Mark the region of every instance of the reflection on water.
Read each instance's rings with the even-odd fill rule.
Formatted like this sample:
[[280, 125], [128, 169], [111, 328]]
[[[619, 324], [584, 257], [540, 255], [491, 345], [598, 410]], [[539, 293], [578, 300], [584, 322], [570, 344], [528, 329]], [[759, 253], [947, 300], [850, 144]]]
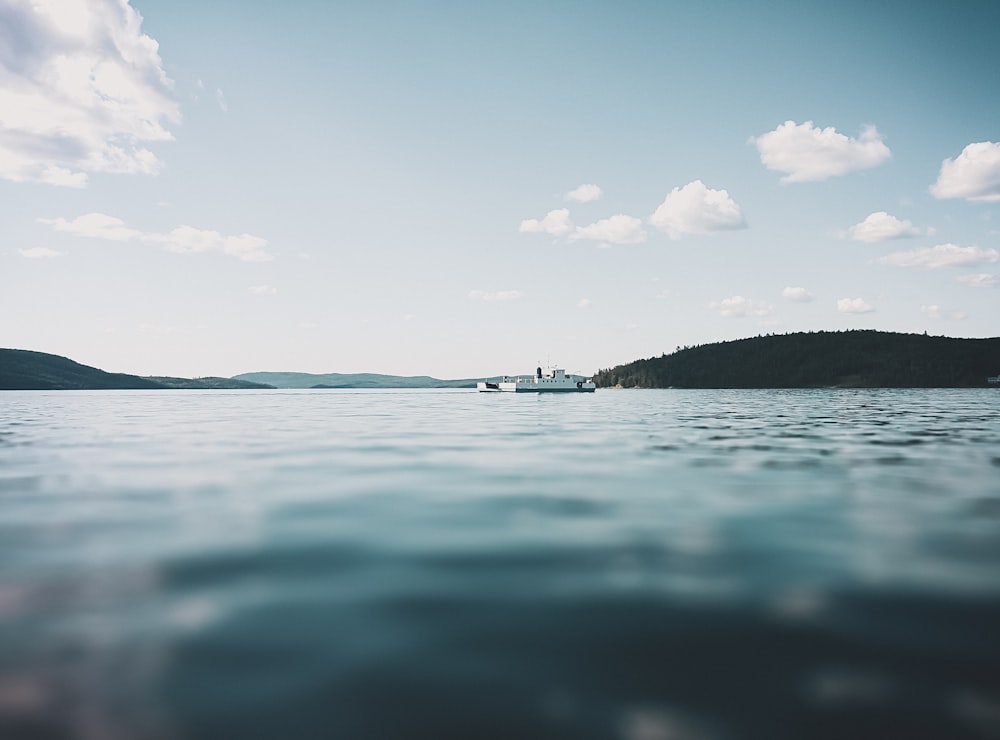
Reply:
[[908, 391], [606, 391], [578, 396], [482, 395], [467, 391], [9, 392], [0, 396], [0, 736], [16, 738], [510, 737], [660, 739], [904, 737], [1000, 737], [1000, 392], [985, 390]]

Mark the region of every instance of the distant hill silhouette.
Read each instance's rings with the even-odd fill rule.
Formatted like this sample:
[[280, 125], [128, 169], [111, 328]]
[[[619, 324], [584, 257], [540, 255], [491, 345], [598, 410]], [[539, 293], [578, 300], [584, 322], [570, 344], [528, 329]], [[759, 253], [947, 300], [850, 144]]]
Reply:
[[267, 384], [279, 388], [324, 388], [329, 389], [342, 388], [476, 388], [476, 379], [442, 380], [427, 376], [399, 376], [367, 373], [349, 374], [334, 373], [318, 374], [291, 372], [253, 372], [235, 375], [233, 379]]
[[61, 390], [84, 389], [152, 389], [165, 387], [155, 381], [128, 374], [108, 373], [99, 369], [80, 364], [62, 356], [27, 350], [9, 349], [0, 349], [0, 390]]
[[839, 332], [822, 332], [764, 336], [679, 349], [672, 354], [636, 361], [598, 372], [594, 378], [598, 387], [685, 388], [893, 387], [967, 387], [988, 386], [987, 377], [1000, 374], [1000, 338], [968, 339], [862, 330]]
[[248, 373], [231, 378], [207, 377], [190, 379], [161, 376], [142, 377], [133, 375], [110, 373], [78, 363], [65, 357], [30, 350], [0, 349], [0, 390], [147, 389], [252, 389], [287, 388], [475, 388], [476, 380], [442, 380], [426, 376], [396, 376], [377, 374], [319, 374], [266, 372]]
[[150, 380], [154, 381], [167, 388], [178, 389], [274, 389], [274, 386], [261, 383], [257, 383], [231, 378], [226, 378], [210, 376], [191, 379], [162, 376], [145, 376]]
[[11, 349], [0, 349], [0, 390], [93, 390], [116, 389], [228, 389], [271, 388], [271, 386], [226, 378], [211, 377], [192, 379], [165, 377], [144, 377], [106, 372], [99, 369], [81, 364], [62, 356], [27, 350]]

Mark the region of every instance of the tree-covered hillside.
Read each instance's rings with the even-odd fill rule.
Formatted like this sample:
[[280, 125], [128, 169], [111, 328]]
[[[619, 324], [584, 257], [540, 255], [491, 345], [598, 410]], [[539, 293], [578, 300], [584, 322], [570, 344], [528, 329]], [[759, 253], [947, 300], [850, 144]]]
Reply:
[[427, 376], [398, 376], [368, 373], [346, 374], [337, 373], [317, 374], [293, 372], [252, 372], [234, 376], [234, 379], [266, 384], [279, 388], [325, 388], [329, 389], [342, 388], [349, 389], [368, 388], [372, 389], [385, 388], [476, 388], [476, 379], [443, 380]]
[[152, 389], [165, 387], [154, 381], [132, 375], [105, 372], [99, 369], [80, 364], [64, 357], [35, 351], [12, 349], [0, 349], [0, 390], [64, 390], [87, 389]]
[[11, 349], [0, 349], [0, 390], [95, 390], [120, 389], [257, 389], [274, 387], [263, 384], [224, 378], [210, 377], [191, 379], [167, 377], [142, 377], [124, 374], [108, 373], [99, 369], [81, 364], [64, 357], [35, 351]]
[[988, 377], [1000, 374], [1000, 338], [967, 339], [861, 330], [857, 331], [801, 333], [765, 336], [680, 349], [671, 354], [637, 361], [598, 372], [594, 379], [599, 387], [684, 388], [889, 387], [967, 387], [986, 386]]
[[210, 376], [190, 379], [165, 376], [147, 376], [147, 379], [154, 381], [164, 387], [174, 389], [195, 389], [199, 390], [228, 389], [274, 389], [274, 386], [229, 378]]

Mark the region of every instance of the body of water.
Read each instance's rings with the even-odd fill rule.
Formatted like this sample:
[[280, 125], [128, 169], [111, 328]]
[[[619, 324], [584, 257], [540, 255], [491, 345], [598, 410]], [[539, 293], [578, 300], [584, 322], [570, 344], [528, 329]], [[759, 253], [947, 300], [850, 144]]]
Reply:
[[3, 392], [0, 396], [0, 736], [7, 738], [549, 738], [645, 740], [719, 740], [733, 738], [1000, 738], [1000, 391], [964, 390], [599, 391], [595, 394], [519, 395], [463, 391], [218, 391]]

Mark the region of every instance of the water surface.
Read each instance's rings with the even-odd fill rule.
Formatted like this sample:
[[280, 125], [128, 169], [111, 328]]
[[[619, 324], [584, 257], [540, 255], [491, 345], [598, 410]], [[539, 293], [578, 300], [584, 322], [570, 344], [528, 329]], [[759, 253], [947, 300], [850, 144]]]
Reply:
[[985, 390], [614, 391], [548, 396], [439, 391], [172, 391], [6, 392], [0, 395], [0, 736], [16, 738], [525, 738], [713, 739], [717, 738], [1000, 737], [1000, 392]]

